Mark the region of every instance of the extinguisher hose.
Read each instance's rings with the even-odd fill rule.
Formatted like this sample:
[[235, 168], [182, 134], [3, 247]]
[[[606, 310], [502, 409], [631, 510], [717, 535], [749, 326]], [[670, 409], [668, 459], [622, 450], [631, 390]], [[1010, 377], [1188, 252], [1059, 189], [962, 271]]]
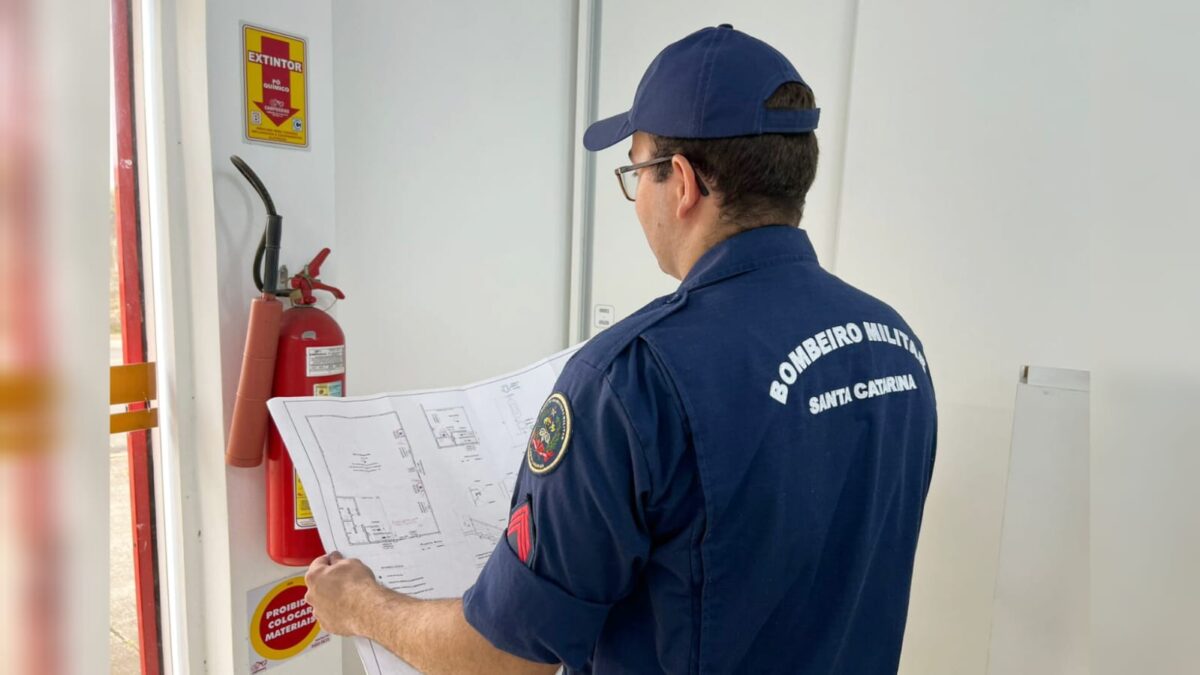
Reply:
[[[290, 292], [278, 290], [279, 255], [282, 225], [282, 217], [278, 215], [268, 215], [268, 221], [255, 256], [254, 269], [255, 284], [259, 291], [285, 297]], [[260, 265], [265, 267], [265, 281], [260, 272]]]
[[273, 200], [262, 181], [246, 162], [236, 155], [231, 155], [230, 160], [258, 194], [263, 202], [267, 213], [267, 223], [257, 249], [252, 267], [252, 272], [256, 288], [267, 295], [288, 296], [289, 290], [278, 290], [279, 253], [282, 235], [282, 217], [277, 213]]

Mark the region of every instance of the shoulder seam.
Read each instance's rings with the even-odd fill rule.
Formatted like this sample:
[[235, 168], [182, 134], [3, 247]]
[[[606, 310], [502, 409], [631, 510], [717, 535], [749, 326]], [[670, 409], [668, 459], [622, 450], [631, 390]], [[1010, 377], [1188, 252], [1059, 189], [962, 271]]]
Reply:
[[664, 362], [657, 347], [643, 335], [639, 335], [636, 339], [644, 343], [654, 361], [655, 366], [665, 381], [670, 385], [675, 401], [676, 410], [684, 424], [686, 434], [690, 440], [692, 434], [691, 421], [683, 402], [682, 396], [675, 378]]
[[[601, 377], [604, 384], [612, 394], [620, 408], [624, 421], [633, 432], [638, 444], [638, 459], [643, 473], [653, 484], [653, 478], [646, 460], [646, 444], [637, 427], [633, 422], [623, 397], [617, 388], [613, 386], [608, 373], [602, 373]], [[646, 525], [646, 516], [640, 503], [637, 503], [637, 510], [642, 521]], [[657, 486], [650, 484], [650, 495], [655, 494]], [[631, 456], [631, 461], [635, 460]]]
[[[687, 290], [682, 290], [676, 293], [677, 301], [664, 303], [640, 316], [634, 317], [637, 321], [628, 327], [623, 327], [624, 334], [615, 334], [610, 344], [603, 344], [597, 355], [588, 354], [587, 346], [577, 354], [575, 360], [588, 365], [594, 370], [603, 372], [621, 352], [636, 340], [642, 336], [643, 332], [687, 304]], [[601, 343], [599, 338], [605, 334], [602, 333], [593, 338], [599, 346]], [[610, 331], [622, 326], [618, 322]]]

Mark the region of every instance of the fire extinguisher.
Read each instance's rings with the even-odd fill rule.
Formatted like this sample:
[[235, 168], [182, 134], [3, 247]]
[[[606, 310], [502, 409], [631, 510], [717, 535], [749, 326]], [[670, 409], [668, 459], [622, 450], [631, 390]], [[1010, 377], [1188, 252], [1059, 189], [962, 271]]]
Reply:
[[[274, 396], [345, 396], [345, 337], [337, 322], [325, 311], [315, 306], [314, 290], [325, 290], [342, 300], [342, 291], [318, 281], [319, 269], [331, 250], [326, 247], [300, 273], [290, 278], [292, 307], [282, 314], [272, 392]], [[268, 552], [272, 559], [283, 565], [305, 566], [324, 553], [304, 489], [273, 421], [270, 425], [267, 449], [267, 484]]]
[[[226, 455], [227, 463], [234, 466], [256, 466], [262, 462], [264, 437], [267, 441], [267, 553], [277, 564], [305, 566], [324, 553], [306, 495], [278, 431], [268, 420], [266, 400], [277, 396], [345, 396], [345, 336], [336, 321], [325, 311], [316, 306], [315, 290], [327, 291], [339, 300], [345, 297], [341, 291], [319, 281], [320, 268], [331, 252], [327, 247], [290, 280], [286, 289], [277, 288], [279, 251], [283, 224], [265, 187], [246, 163], [235, 155], [230, 159], [261, 196], [269, 217], [253, 263], [253, 277], [261, 295], [253, 301], [236, 404]], [[279, 298], [287, 298], [292, 306], [285, 311]]]

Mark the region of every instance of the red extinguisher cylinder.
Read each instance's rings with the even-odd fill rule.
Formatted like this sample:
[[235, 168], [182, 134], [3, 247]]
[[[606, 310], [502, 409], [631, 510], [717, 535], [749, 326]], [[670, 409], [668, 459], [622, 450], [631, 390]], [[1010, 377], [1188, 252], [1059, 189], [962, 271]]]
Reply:
[[[329, 314], [312, 306], [296, 306], [284, 312], [281, 318], [272, 392], [274, 396], [345, 396], [345, 339], [342, 330]], [[316, 558], [325, 553], [320, 541], [314, 516], [309, 506], [306, 494], [279, 433], [272, 421], [267, 446], [267, 491], [268, 555], [278, 564], [294, 566], [307, 566]]]

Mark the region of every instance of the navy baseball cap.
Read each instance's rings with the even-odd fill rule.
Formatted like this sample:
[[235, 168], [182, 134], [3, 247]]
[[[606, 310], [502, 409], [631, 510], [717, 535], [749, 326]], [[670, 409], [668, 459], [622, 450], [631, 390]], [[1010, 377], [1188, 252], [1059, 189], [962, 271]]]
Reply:
[[639, 83], [631, 110], [593, 123], [585, 132], [583, 142], [586, 149], [595, 151], [609, 147], [640, 131], [671, 137], [701, 139], [756, 135], [768, 133], [802, 133], [812, 131], [818, 127], [819, 109], [793, 110], [765, 108], [765, 101], [785, 82], [805, 82], [789, 61], [773, 47], [726, 24], [713, 28], [704, 28], [664, 48], [651, 63]]

